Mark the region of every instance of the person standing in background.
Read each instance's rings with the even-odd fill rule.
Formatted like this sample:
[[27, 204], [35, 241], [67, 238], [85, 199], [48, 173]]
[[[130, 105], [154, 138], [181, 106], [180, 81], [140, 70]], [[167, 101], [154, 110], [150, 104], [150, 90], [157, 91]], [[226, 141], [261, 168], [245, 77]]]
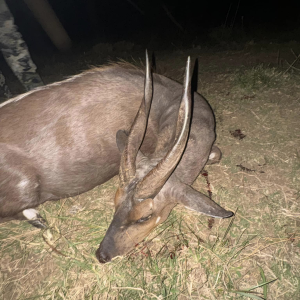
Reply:
[[[14, 23], [14, 19], [7, 5], [4, 0], [0, 0], [0, 49], [6, 61], [16, 76], [22, 84], [27, 91], [43, 85], [43, 81], [39, 75], [36, 71], [37, 67], [32, 60], [27, 46], [20, 33], [18, 32], [17, 27]], [[0, 96], [7, 98], [11, 97], [11, 93], [7, 85], [6, 86], [5, 77], [0, 70]]]

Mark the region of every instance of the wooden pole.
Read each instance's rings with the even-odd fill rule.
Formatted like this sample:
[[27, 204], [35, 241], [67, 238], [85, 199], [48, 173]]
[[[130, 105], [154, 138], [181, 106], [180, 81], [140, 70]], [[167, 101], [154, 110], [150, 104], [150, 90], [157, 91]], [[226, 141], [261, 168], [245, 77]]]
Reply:
[[30, 9], [55, 46], [61, 51], [67, 51], [71, 46], [71, 40], [68, 35], [55, 13], [50, 5], [47, 0], [24, 0], [27, 5]]

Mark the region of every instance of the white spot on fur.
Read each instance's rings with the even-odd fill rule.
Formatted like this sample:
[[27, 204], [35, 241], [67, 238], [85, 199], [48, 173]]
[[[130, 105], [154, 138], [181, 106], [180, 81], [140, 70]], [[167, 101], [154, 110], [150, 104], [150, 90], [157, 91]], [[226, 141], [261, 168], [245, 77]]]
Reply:
[[211, 153], [209, 156], [209, 159], [214, 159], [216, 155], [215, 153]]
[[18, 188], [22, 189], [26, 187], [30, 182], [29, 180], [25, 179], [24, 179], [20, 181], [17, 185]]
[[159, 220], [160, 222], [161, 217], [159, 216], [158, 218], [157, 216], [156, 223], [154, 224], [158, 224]]
[[37, 218], [38, 212], [37, 210], [33, 209], [25, 209], [27, 210], [23, 210], [23, 212], [22, 212], [25, 217], [29, 220], [32, 220]]

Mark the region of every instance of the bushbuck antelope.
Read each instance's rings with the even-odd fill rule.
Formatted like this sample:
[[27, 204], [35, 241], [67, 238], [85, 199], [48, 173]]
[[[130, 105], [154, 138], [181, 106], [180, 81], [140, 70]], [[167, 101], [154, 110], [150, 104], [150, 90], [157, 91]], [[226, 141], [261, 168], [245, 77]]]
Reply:
[[77, 195], [105, 182], [119, 173], [120, 184], [115, 197], [115, 215], [96, 254], [101, 264], [110, 261], [113, 257], [126, 254], [148, 235], [151, 230], [166, 220], [173, 207], [179, 203], [190, 209], [215, 217], [226, 218], [234, 214], [222, 208], [206, 196], [195, 190], [190, 186], [206, 163], [217, 162], [221, 156], [220, 150], [213, 145], [215, 138], [215, 123], [213, 114], [207, 102], [198, 94], [194, 93], [192, 106], [190, 58], [187, 63], [182, 95], [182, 85], [161, 75], [154, 74], [152, 79], [148, 58], [146, 53], [146, 74], [135, 68], [116, 64], [91, 70], [61, 82], [46, 86], [13, 98], [0, 106], [0, 222], [12, 219], [26, 219], [37, 227], [45, 226], [35, 207], [46, 201]]

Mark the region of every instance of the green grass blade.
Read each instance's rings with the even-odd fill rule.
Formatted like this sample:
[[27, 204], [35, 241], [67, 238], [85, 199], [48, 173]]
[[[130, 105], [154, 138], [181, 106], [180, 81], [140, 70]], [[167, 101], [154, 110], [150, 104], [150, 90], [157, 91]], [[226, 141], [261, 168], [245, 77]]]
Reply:
[[[267, 299], [268, 287], [268, 285], [266, 284], [264, 285], [263, 286], [263, 290], [264, 298]], [[260, 272], [263, 282], [266, 282], [266, 278], [263, 270], [260, 266]]]

